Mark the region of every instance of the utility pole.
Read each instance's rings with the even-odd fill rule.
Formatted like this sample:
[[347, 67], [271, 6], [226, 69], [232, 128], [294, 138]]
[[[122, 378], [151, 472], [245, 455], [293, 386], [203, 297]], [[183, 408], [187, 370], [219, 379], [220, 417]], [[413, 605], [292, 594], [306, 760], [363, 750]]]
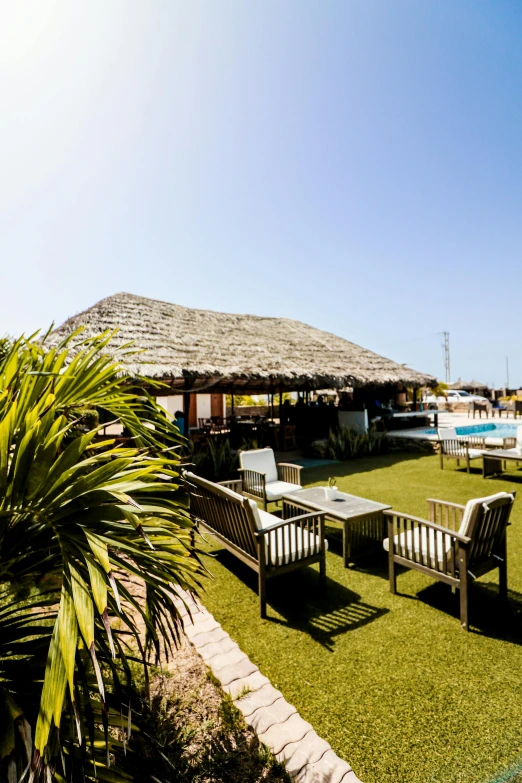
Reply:
[[509, 370], [508, 357], [506, 357], [506, 390], [509, 389]]
[[448, 330], [443, 332], [444, 341], [443, 346], [444, 350], [445, 370], [445, 380], [448, 385], [451, 379], [450, 368], [450, 355], [449, 334]]

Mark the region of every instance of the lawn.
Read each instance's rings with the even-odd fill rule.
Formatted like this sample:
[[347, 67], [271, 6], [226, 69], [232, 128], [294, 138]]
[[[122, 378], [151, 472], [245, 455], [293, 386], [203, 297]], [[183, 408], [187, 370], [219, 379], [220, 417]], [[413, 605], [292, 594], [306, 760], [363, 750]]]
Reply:
[[[389, 594], [386, 556], [374, 556], [344, 570], [339, 546], [333, 541], [327, 554], [327, 588], [321, 593], [316, 566], [268, 582], [268, 620], [259, 619], [255, 575], [221, 547], [214, 548], [208, 565], [214, 577], [202, 600], [251, 659], [341, 757], [348, 761], [364, 783], [459, 783], [481, 783], [522, 780], [522, 710], [522, 498], [516, 501], [508, 534], [508, 579], [511, 603], [506, 611], [497, 601], [497, 571], [483, 577], [471, 589], [470, 633], [461, 630], [458, 618], [458, 594], [452, 595], [450, 588], [414, 571], [399, 571], [397, 596]], [[337, 475], [339, 489], [392, 505], [396, 509], [425, 517], [427, 496], [459, 502], [501, 490], [522, 490], [522, 481], [513, 473], [504, 479], [484, 480], [478, 468], [471, 474], [450, 467], [441, 472], [436, 456], [394, 454], [303, 470], [303, 481], [306, 486], [325, 483], [329, 475]]]

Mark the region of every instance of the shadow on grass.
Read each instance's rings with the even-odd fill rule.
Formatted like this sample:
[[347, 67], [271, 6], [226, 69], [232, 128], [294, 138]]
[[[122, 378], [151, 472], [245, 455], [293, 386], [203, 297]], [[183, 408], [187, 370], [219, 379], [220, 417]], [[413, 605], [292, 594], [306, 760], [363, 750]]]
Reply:
[[[470, 628], [471, 632], [519, 645], [522, 645], [522, 594], [509, 589], [507, 603], [499, 597], [498, 583], [480, 581], [472, 585], [469, 595], [469, 606]], [[460, 617], [459, 604], [459, 591], [452, 593], [450, 587], [439, 582], [435, 582], [413, 596], [401, 594], [402, 597], [414, 600], [420, 600], [431, 607], [444, 612], [454, 617], [459, 621]]]
[[[337, 582], [327, 577], [325, 587], [321, 585], [317, 570], [310, 568], [303, 568], [293, 572], [276, 577], [267, 580], [268, 621], [304, 632], [328, 650], [333, 651], [335, 643], [335, 637], [366, 625], [387, 613], [388, 609], [375, 607], [362, 601], [360, 596]], [[257, 575], [229, 552], [221, 549], [215, 555], [217, 560], [257, 593]], [[269, 616], [271, 607], [280, 617]]]
[[496, 481], [511, 483], [517, 484], [522, 482], [522, 470], [517, 471], [510, 471], [499, 474], [494, 475], [485, 480], [487, 482], [489, 478], [491, 478]]

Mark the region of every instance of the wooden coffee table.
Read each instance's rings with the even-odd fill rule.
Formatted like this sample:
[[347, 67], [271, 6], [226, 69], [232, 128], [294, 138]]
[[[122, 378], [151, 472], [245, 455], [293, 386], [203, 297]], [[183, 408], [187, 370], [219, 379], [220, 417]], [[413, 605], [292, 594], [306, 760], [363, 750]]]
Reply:
[[333, 500], [326, 500], [323, 486], [299, 490], [282, 495], [283, 503], [290, 511], [324, 511], [327, 520], [343, 524], [343, 556], [345, 568], [354, 559], [369, 551], [382, 546], [382, 542], [385, 536], [385, 528], [383, 512], [392, 506], [379, 503], [342, 492], [337, 492], [337, 497]]
[[513, 449], [493, 449], [483, 453], [483, 477], [485, 478], [492, 475], [503, 473], [503, 463], [509, 461], [522, 462], [522, 454]]

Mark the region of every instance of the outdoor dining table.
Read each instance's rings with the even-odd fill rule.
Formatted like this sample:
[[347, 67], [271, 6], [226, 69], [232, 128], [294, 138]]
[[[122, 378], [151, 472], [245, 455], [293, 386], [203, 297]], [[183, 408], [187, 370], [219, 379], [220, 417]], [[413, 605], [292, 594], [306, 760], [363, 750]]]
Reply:
[[[324, 511], [326, 520], [342, 524], [343, 530], [343, 554], [344, 566], [348, 567], [353, 560], [370, 551], [382, 548], [382, 543], [385, 536], [385, 528], [384, 511], [390, 509], [390, 505], [383, 504], [343, 492], [338, 491], [335, 498], [331, 500], [326, 500], [325, 487], [313, 487], [282, 494], [284, 517], [289, 518], [295, 509], [300, 512]], [[292, 512], [287, 515], [286, 510]]]

